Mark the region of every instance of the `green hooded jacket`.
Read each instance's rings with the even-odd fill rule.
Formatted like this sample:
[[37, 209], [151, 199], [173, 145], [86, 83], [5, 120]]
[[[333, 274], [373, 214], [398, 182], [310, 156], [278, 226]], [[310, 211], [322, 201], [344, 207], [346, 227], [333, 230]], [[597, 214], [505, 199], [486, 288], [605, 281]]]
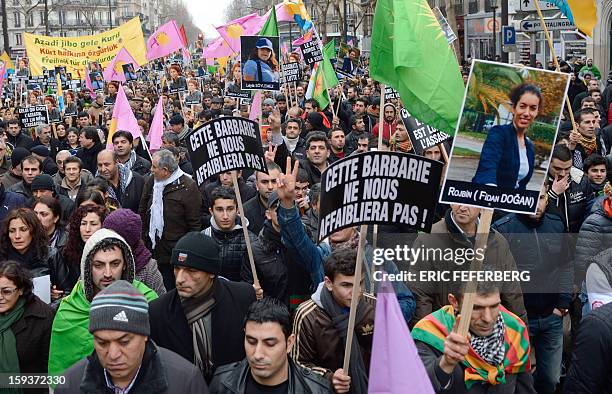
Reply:
[[135, 271], [134, 259], [130, 249], [124, 239], [111, 230], [101, 229], [92, 235], [85, 245], [81, 261], [81, 278], [77, 283], [70, 294], [62, 300], [59, 307], [53, 323], [49, 355], [48, 370], [49, 375], [59, 375], [80, 360], [90, 355], [94, 350], [93, 337], [89, 330], [89, 314], [90, 304], [93, 297], [93, 288], [90, 264], [84, 264], [98, 251], [110, 243], [118, 243], [127, 259], [127, 266], [123, 273], [121, 278], [130, 282], [142, 293], [149, 302], [159, 297], [155, 292], [144, 284], [134, 279]]

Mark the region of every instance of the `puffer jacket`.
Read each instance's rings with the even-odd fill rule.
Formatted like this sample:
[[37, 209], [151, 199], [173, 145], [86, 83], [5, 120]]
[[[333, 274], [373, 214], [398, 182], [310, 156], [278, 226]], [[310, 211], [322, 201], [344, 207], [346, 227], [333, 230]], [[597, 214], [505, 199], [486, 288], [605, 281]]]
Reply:
[[0, 221], [1, 223], [11, 210], [27, 206], [28, 198], [19, 193], [8, 191], [6, 191], [4, 185], [0, 182]]
[[[213, 216], [210, 218], [211, 226], [203, 230], [202, 233], [213, 238], [218, 244], [220, 248], [221, 270], [220, 275], [232, 281], [236, 282], [240, 281], [240, 273], [243, 260], [247, 252], [246, 243], [242, 226], [241, 218], [237, 216], [234, 228], [230, 231], [224, 231], [219, 228]], [[252, 243], [257, 237], [253, 232], [249, 231], [249, 236]], [[244, 222], [248, 228], [249, 221], [244, 218]]]
[[612, 247], [612, 218], [607, 215], [603, 207], [605, 197], [601, 197], [595, 202], [592, 212], [583, 223], [578, 234], [574, 264], [575, 268], [575, 276], [574, 283], [580, 286], [585, 277], [586, 269], [598, 253], [608, 248]]

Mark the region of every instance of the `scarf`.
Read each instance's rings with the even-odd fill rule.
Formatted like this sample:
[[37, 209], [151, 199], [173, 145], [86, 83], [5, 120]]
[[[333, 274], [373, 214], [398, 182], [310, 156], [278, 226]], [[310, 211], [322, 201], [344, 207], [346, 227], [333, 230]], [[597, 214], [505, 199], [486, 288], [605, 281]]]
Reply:
[[124, 165], [125, 166], [131, 170], [132, 170], [133, 167], [136, 161], [136, 154], [134, 150], [133, 149], [130, 153], [130, 156], [128, 160]]
[[183, 141], [189, 133], [191, 131], [187, 125], [185, 125], [183, 129], [178, 135], [179, 139], [179, 141]]
[[[504, 330], [503, 335], [504, 341], [503, 345], [504, 353], [503, 361], [495, 365], [490, 364], [477, 353], [471, 345], [463, 363], [465, 367], [464, 374], [464, 380], [468, 391], [474, 384], [486, 382], [491, 385], [506, 384], [505, 373], [515, 374], [527, 371], [531, 368], [529, 357], [530, 346], [527, 328], [521, 320], [502, 306], [500, 306], [500, 314], [503, 320]], [[411, 333], [414, 339], [425, 343], [441, 352], [444, 352], [444, 340], [451, 331], [456, 319], [455, 312], [452, 306], [448, 305], [432, 313], [417, 323]], [[482, 340], [476, 345], [481, 346]], [[488, 358], [491, 354], [485, 354]]]
[[330, 240], [330, 243], [332, 250], [341, 249], [345, 248], [348, 249], [357, 249], [359, 241], [359, 233], [358, 231], [354, 231], [353, 235], [346, 241], [340, 242], [334, 242]]
[[[365, 367], [359, 343], [356, 335], [353, 335], [348, 374], [351, 378], [351, 392], [355, 394], [367, 393], [368, 383], [368, 373]], [[342, 309], [335, 301], [331, 293], [324, 285], [321, 292], [321, 303], [326, 313], [331, 319], [338, 333], [342, 340], [343, 346], [346, 346], [347, 335], [348, 327], [349, 313], [344, 313]], [[360, 300], [357, 306], [355, 321], [359, 322], [363, 320], [366, 310], [364, 302]]]
[[479, 356], [490, 365], [497, 365], [501, 364], [505, 356], [504, 339], [504, 322], [501, 314], [499, 314], [494, 327], [493, 333], [486, 337], [474, 335], [473, 334], [470, 340], [470, 345], [475, 352]]
[[594, 152], [597, 146], [596, 142], [596, 138], [595, 136], [589, 137], [587, 137], [582, 134], [580, 134], [580, 138], [579, 143], [586, 151], [587, 156]]
[[152, 244], [152, 251], [156, 245], [156, 237], [162, 238], [164, 224], [164, 215], [163, 192], [166, 186], [178, 180], [185, 173], [178, 167], [168, 178], [162, 181], [154, 180], [152, 203], [150, 209], [150, 215], [149, 234]]
[[[25, 310], [25, 300], [21, 296], [13, 308], [6, 315], [0, 315], [0, 373], [20, 373], [20, 368], [16, 345], [16, 339], [14, 334], [10, 327], [15, 323], [22, 318]], [[0, 393], [7, 392], [14, 392], [6, 389], [0, 389]]]
[[292, 139], [285, 136], [284, 138], [290, 153], [293, 153], [299, 141], [299, 136], [296, 138]]
[[608, 217], [608, 218], [612, 218], [612, 209], [609, 198], [605, 198], [603, 202], [603, 209], [604, 211]]
[[[117, 163], [118, 168], [119, 186], [122, 196], [133, 177], [133, 173], [130, 168], [126, 165], [119, 163]], [[109, 197], [115, 200], [119, 201], [119, 198], [117, 196], [113, 187], [109, 187], [108, 190]], [[100, 175], [97, 172], [96, 175]]]
[[211, 322], [212, 316], [211, 312], [215, 305], [214, 290], [214, 284], [208, 292], [201, 296], [192, 298], [181, 298], [181, 302], [184, 312], [192, 333], [192, 339], [194, 351], [194, 363], [203, 374], [207, 380], [211, 379], [214, 366], [212, 356], [212, 335]]

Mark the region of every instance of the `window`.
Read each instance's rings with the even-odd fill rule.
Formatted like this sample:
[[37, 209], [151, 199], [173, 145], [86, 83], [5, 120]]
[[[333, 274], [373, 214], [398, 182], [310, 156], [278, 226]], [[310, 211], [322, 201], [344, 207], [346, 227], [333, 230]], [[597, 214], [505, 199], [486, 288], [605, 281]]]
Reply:
[[13, 14], [14, 26], [17, 27], [21, 27], [21, 14], [18, 12], [14, 12]]
[[40, 11], [39, 13], [40, 19], [40, 24], [43, 25], [44, 25], [45, 21], [45, 15], [44, 11]]
[[456, 0], [456, 3], [454, 4], [455, 14], [457, 15], [461, 15], [465, 12], [463, 11], [464, 7], [464, 1], [462, 0]]
[[23, 44], [22, 38], [22, 34], [21, 33], [17, 33], [15, 34], [16, 44], [18, 46], [22, 46]]
[[477, 0], [470, 0], [469, 5], [469, 13], [472, 14], [478, 13], [479, 9], [479, 5]]
[[61, 25], [65, 25], [66, 23], [66, 11], [62, 10], [60, 10], [58, 14], [59, 22]]
[[34, 25], [34, 17], [33, 13], [29, 13], [26, 17], [26, 26], [29, 27], [33, 27]]

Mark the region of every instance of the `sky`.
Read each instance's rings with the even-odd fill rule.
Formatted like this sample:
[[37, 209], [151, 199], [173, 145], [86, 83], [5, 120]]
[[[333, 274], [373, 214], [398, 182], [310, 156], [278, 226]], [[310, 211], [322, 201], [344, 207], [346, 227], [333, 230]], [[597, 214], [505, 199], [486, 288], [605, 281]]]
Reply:
[[194, 22], [198, 27], [204, 31], [205, 37], [207, 39], [214, 38], [219, 36], [213, 25], [218, 26], [224, 24], [225, 20], [224, 16], [224, 9], [231, 0], [183, 0], [191, 14]]

